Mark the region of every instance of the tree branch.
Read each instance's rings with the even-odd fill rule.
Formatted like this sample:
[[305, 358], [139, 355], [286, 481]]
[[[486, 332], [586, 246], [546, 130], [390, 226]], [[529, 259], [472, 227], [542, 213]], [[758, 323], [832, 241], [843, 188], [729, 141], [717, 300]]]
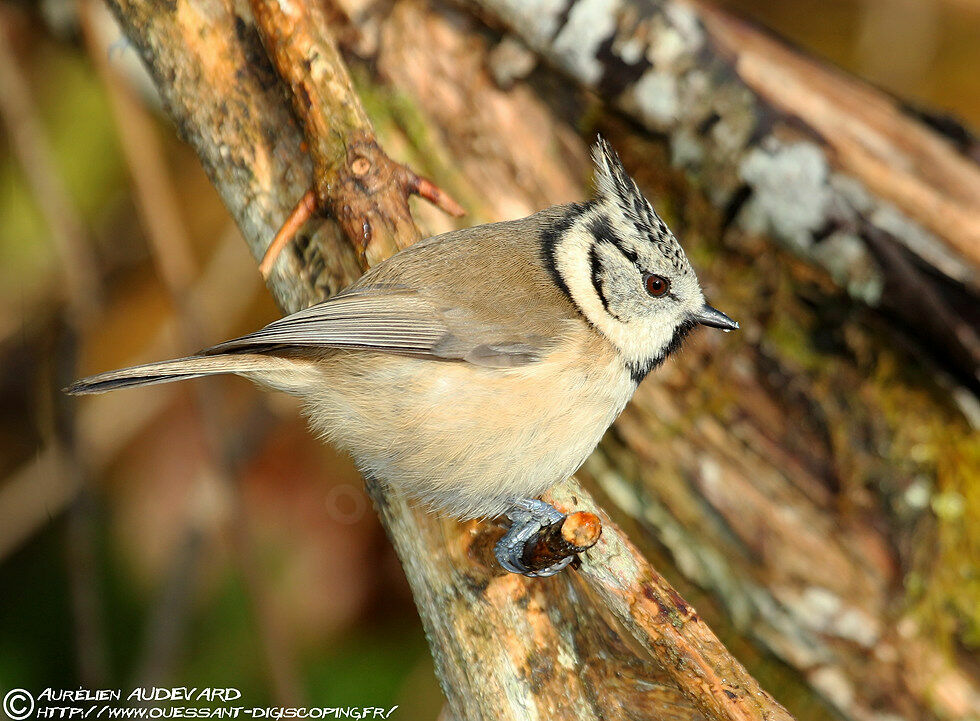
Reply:
[[[647, 707], [668, 718], [697, 718], [696, 710], [712, 719], [788, 719], [789, 715], [764, 692], [700, 621], [694, 621], [679, 597], [650, 567], [609, 520], [594, 554], [603, 563], [617, 561], [608, 568], [539, 581], [497, 573], [474, 562], [467, 551], [472, 529], [419, 512], [399, 495], [370, 482], [369, 487], [383, 521], [404, 564], [452, 711], [460, 719], [524, 719], [531, 715], [577, 719], [621, 717]], [[303, 153], [300, 130], [284, 105], [247, 15], [217, 2], [182, 0], [162, 14], [137, 1], [114, 0], [110, 3], [156, 79], [171, 117], [194, 146], [257, 258], [297, 200], [315, 182]], [[352, 254], [327, 222], [279, 264], [269, 280], [282, 308], [294, 311], [356, 277]], [[290, 83], [309, 92], [310, 107], [330, 107], [346, 70], [328, 64], [318, 66], [325, 74]], [[565, 511], [595, 508], [592, 498], [572, 480], [555, 495]], [[347, 139], [328, 134], [319, 138], [335, 158]], [[633, 632], [623, 636], [606, 625], [611, 612]], [[400, 241], [418, 236], [396, 220]], [[374, 197], [354, 182], [343, 192]], [[357, 157], [348, 141], [347, 167], [352, 170]], [[322, 28], [306, 31], [309, 37], [329, 37]], [[371, 236], [360, 257], [370, 257]], [[583, 598], [581, 581], [586, 581], [590, 593]], [[342, 102], [358, 104], [357, 98], [349, 94]], [[640, 646], [638, 656], [624, 650]]]
[[463, 215], [463, 209], [429, 181], [419, 177], [407, 167], [392, 160], [378, 145], [372, 126], [353, 89], [353, 85], [334, 42], [329, 35], [324, 18], [316, 3], [280, 3], [273, 0], [251, 0], [251, 7], [264, 44], [280, 75], [290, 87], [294, 110], [303, 123], [308, 150], [314, 166], [314, 188], [318, 206], [328, 211], [354, 246], [364, 267], [370, 267], [421, 238], [407, 204], [408, 194], [419, 194], [455, 215]]

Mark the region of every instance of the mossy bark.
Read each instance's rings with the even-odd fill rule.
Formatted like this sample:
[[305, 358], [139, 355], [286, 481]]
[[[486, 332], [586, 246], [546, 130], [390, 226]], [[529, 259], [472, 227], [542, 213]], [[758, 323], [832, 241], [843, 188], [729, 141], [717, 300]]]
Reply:
[[[543, 582], [496, 576], [469, 556], [475, 528], [424, 518], [396, 496], [376, 498], [405, 564], [453, 711], [461, 718], [770, 718], [782, 712], [717, 645], [711, 626], [800, 718], [826, 718], [826, 703], [847, 718], [972, 718], [977, 712], [978, 682], [954, 649], [978, 623], [968, 600], [976, 582], [959, 570], [977, 545], [976, 437], [963, 414], [970, 402], [901, 331], [842, 292], [826, 270], [741, 227], [731, 227], [707, 194], [668, 166], [673, 148], [609, 117], [604, 107], [545, 68], [501, 86], [493, 80], [495, 32], [456, 8], [410, 0], [388, 7], [350, 3], [351, 20], [334, 28], [354, 60], [356, 85], [384, 147], [428, 173], [468, 205], [471, 223], [515, 217], [587, 195], [589, 168], [583, 130], [604, 130], [689, 250], [712, 302], [743, 323], [739, 336], [701, 333], [668, 365], [648, 380], [584, 470], [648, 555], [698, 599], [696, 612], [613, 530], [577, 570]], [[316, 181], [301, 146], [304, 139], [244, 6], [181, 1], [165, 7], [113, 0], [113, 5], [152, 69], [178, 127], [195, 147], [258, 258], [297, 199]], [[343, 286], [359, 272], [358, 257], [330, 219], [300, 236], [270, 280], [284, 310], [301, 307]], [[593, 503], [585, 490], [569, 483], [556, 490], [551, 500], [568, 509]], [[416, 215], [425, 235], [450, 228], [454, 222], [421, 206]], [[959, 609], [955, 633], [937, 624], [934, 609], [948, 603]]]

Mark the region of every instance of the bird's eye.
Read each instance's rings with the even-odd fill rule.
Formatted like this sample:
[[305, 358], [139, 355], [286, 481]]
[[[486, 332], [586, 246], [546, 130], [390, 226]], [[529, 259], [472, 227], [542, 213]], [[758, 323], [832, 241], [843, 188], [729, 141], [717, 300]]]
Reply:
[[654, 297], [659, 297], [664, 295], [669, 290], [669, 281], [661, 276], [650, 274], [645, 274], [644, 279], [645, 288], [648, 294]]

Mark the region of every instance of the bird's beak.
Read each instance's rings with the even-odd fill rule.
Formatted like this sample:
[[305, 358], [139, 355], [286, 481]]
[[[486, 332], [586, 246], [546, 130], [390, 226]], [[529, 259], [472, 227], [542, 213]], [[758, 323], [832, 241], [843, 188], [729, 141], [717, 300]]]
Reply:
[[723, 313], [707, 304], [696, 314], [695, 313], [693, 320], [702, 325], [718, 328], [728, 332], [739, 328], [739, 324]]

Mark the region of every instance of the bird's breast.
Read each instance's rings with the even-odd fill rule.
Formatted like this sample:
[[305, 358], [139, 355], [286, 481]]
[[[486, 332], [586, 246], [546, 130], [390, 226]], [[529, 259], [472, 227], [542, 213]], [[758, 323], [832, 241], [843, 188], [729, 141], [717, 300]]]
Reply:
[[489, 515], [503, 511], [512, 497], [533, 497], [575, 472], [631, 397], [635, 385], [620, 358], [603, 344], [587, 339], [569, 339], [539, 361], [515, 368], [486, 368], [470, 364], [358, 353], [345, 355], [341, 364], [358, 363], [337, 373], [337, 384], [311, 404], [311, 418], [317, 426], [353, 455], [364, 470], [460, 516]]

